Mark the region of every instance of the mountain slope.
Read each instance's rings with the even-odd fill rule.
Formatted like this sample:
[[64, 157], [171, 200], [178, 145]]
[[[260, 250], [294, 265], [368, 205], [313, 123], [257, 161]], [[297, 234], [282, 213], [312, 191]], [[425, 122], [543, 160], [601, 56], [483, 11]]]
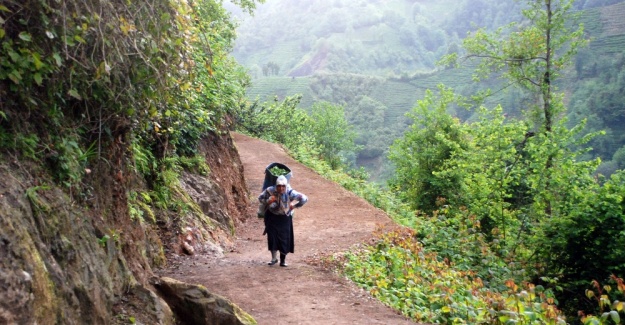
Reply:
[[[186, 200], [191, 211], [173, 211], [139, 204], [128, 206], [128, 197], [134, 192], [146, 191], [145, 186], [126, 164], [123, 152], [115, 152], [120, 159], [103, 159], [93, 166], [87, 180], [90, 190], [83, 201], [74, 200], [62, 187], [56, 186], [43, 167], [0, 152], [0, 276], [0, 324], [127, 324], [139, 321], [145, 324], [174, 324], [174, 319], [182, 320], [189, 311], [172, 303], [187, 290], [205, 290], [190, 284], [181, 284], [155, 277], [154, 270], [166, 265], [180, 255], [197, 253], [220, 255], [231, 246], [233, 227], [245, 219], [244, 211], [248, 203], [242, 165], [230, 138], [212, 134], [203, 139], [202, 148], [211, 171], [206, 177], [187, 170], [180, 181], [179, 193], [171, 199]], [[222, 305], [216, 312], [239, 309], [220, 297], [212, 297]], [[187, 303], [188, 308], [207, 311], [215, 306]], [[231, 316], [224, 313], [220, 316], [229, 320]]]
[[[405, 29], [416, 33], [411, 42], [422, 48], [428, 47], [429, 36], [442, 32], [446, 36], [434, 37], [445, 41], [445, 45], [440, 45], [432, 62], [448, 51], [452, 51], [459, 39], [451, 36], [470, 29], [470, 22], [476, 20], [488, 27], [503, 22], [501, 15], [515, 11], [516, 7], [483, 6], [487, 1], [474, 2], [472, 8], [462, 7], [468, 3], [459, 2], [454, 9], [441, 14], [443, 6], [452, 6], [447, 2], [418, 1], [409, 11], [402, 1], [371, 2], [356, 2], [351, 6], [339, 1], [332, 9], [341, 11], [347, 24], [359, 26], [351, 15], [367, 7], [373, 16], [371, 25], [360, 29], [376, 29], [384, 36], [377, 41], [367, 38], [365, 33], [349, 38], [345, 32], [328, 33], [323, 37], [313, 34], [319, 19], [305, 19], [305, 13], [297, 13], [285, 3], [277, 0], [270, 10], [266, 8], [249, 21], [243, 21], [240, 31], [241, 37], [233, 54], [249, 69], [255, 78], [247, 92], [250, 98], [264, 100], [298, 94], [302, 95], [302, 107], [307, 109], [316, 101], [324, 100], [345, 106], [347, 121], [363, 120], [357, 116], [367, 110], [362, 107], [362, 98], [367, 97], [376, 101], [386, 118], [372, 130], [370, 125], [353, 124], [360, 136], [357, 142], [366, 146], [356, 163], [360, 166], [366, 166], [374, 180], [384, 179], [388, 171], [384, 169], [383, 159], [373, 159], [378, 162], [372, 165], [370, 152], [383, 153], [409, 122], [403, 115], [413, 108], [426, 89], [436, 89], [437, 85], [444, 84], [461, 94], [470, 95], [487, 86], [494, 89], [495, 93], [486, 106], [502, 105], [509, 116], [520, 116], [523, 106], [521, 92], [497, 84], [481, 85], [472, 82], [472, 66], [450, 70], [436, 69], [424, 59], [419, 50], [411, 50], [408, 44], [397, 44], [395, 37], [402, 32], [402, 28], [384, 31], [387, 25], [376, 17], [382, 17], [386, 9], [398, 14], [402, 3], [404, 10], [394, 18], [404, 24], [417, 24]], [[588, 157], [601, 157], [603, 161], [609, 162], [617, 150], [625, 145], [623, 130], [617, 125], [624, 109], [619, 91], [623, 79], [618, 74], [622, 67], [625, 45], [625, 28], [621, 18], [625, 16], [625, 0], [603, 7], [597, 5], [616, 2], [587, 1], [575, 5], [583, 10], [581, 20], [591, 41], [588, 48], [582, 50], [559, 85], [569, 96], [569, 120], [572, 125], [590, 117], [588, 131], [608, 130], [609, 136], [596, 139], [590, 145], [595, 149]], [[386, 62], [397, 52], [409, 53], [413, 66]], [[261, 66], [278, 61], [280, 68], [277, 74], [263, 75]], [[463, 120], [471, 118], [472, 113], [461, 109], [450, 112]], [[256, 46], [249, 47], [249, 30], [255, 30]], [[306, 47], [310, 39], [320, 38], [319, 47]], [[376, 80], [365, 87], [357, 86], [365, 80]], [[603, 173], [608, 174], [615, 168], [621, 163], [615, 163]], [[411, 23], [410, 16], [419, 18]], [[301, 22], [301, 26], [293, 25], [294, 21]], [[372, 136], [380, 138], [371, 141]]]

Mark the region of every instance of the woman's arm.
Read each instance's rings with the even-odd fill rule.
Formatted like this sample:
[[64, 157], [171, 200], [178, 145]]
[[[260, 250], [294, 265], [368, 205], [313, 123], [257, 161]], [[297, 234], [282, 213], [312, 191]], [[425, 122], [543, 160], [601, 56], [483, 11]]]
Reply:
[[263, 191], [258, 197], [259, 202], [263, 204], [270, 205], [276, 201], [276, 198], [272, 190], [272, 187], [269, 187]]
[[289, 194], [289, 197], [290, 201], [296, 203], [294, 204], [292, 203], [290, 207], [292, 209], [301, 207], [306, 204], [308, 200], [307, 196], [302, 193], [298, 192], [295, 190], [291, 190]]

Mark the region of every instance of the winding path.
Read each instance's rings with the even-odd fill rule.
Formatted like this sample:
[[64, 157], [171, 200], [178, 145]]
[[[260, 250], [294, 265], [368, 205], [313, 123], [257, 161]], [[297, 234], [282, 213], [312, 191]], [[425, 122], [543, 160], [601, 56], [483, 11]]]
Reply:
[[244, 166], [246, 182], [249, 188], [252, 203], [260, 192], [266, 166], [273, 162], [280, 162], [290, 167], [293, 173], [291, 183], [293, 188], [308, 195], [310, 202], [296, 212], [294, 221], [295, 241], [295, 253], [287, 256], [288, 267], [267, 266], [270, 257], [263, 232], [262, 220], [255, 217], [255, 205], [249, 208], [250, 218], [237, 228], [236, 248], [219, 259], [199, 255], [185, 260], [170, 275], [180, 280], [203, 285], [211, 291], [228, 298], [250, 314], [261, 324], [415, 324], [379, 302], [347, 280], [307, 262], [321, 255], [345, 250], [355, 244], [370, 240], [373, 231], [379, 226], [394, 227], [388, 216], [365, 201], [292, 159], [278, 145], [238, 134], [232, 134]]

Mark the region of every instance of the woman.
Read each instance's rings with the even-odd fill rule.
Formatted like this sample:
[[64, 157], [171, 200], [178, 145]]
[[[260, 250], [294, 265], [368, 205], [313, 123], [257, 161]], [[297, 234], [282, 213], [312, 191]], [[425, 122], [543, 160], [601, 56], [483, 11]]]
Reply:
[[285, 259], [288, 253], [294, 253], [294, 237], [292, 217], [294, 209], [303, 206], [308, 200], [307, 196], [290, 188], [286, 176], [279, 176], [276, 181], [276, 185], [266, 188], [258, 197], [259, 202], [267, 207], [264, 218], [265, 224], [265, 229], [267, 236], [268, 248], [272, 255], [272, 259], [268, 264], [271, 266], [278, 262], [277, 256], [277, 252], [280, 251], [280, 266], [285, 267], [287, 266]]

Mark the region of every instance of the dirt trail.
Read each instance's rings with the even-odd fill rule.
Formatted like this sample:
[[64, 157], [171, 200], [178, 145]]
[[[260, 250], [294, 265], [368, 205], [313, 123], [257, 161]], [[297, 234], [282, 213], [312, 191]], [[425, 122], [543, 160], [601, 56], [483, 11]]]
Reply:
[[[277, 145], [238, 134], [233, 134], [245, 171], [245, 177], [253, 202], [249, 209], [249, 219], [237, 228], [235, 249], [219, 259], [198, 255], [184, 259], [164, 274], [186, 282], [200, 284], [232, 301], [249, 313], [261, 324], [415, 324], [379, 302], [350, 282], [307, 262], [320, 254], [342, 251], [357, 243], [367, 241], [376, 227], [381, 225], [394, 226], [389, 217], [360, 198], [329, 181], [292, 159]], [[291, 179], [291, 187], [309, 196], [309, 202], [295, 213], [294, 221], [295, 243], [295, 253], [287, 256], [288, 267], [268, 266], [270, 258], [263, 230], [262, 220], [255, 217], [256, 197], [261, 191], [265, 167], [273, 162], [280, 162], [291, 168], [293, 175]]]

